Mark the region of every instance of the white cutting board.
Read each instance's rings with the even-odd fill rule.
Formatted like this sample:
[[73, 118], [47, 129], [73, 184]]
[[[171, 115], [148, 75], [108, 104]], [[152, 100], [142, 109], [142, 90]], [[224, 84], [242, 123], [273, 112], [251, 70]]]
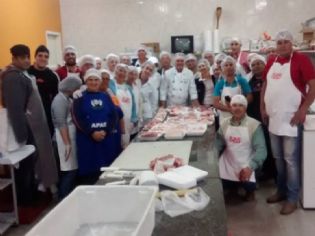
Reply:
[[150, 168], [149, 165], [152, 160], [158, 157], [161, 157], [170, 154], [172, 154], [183, 159], [184, 165], [188, 164], [192, 145], [192, 141], [167, 141], [165, 142], [161, 141], [159, 142], [149, 142], [131, 143], [112, 164], [111, 167], [118, 167], [122, 169], [131, 170], [146, 170]]

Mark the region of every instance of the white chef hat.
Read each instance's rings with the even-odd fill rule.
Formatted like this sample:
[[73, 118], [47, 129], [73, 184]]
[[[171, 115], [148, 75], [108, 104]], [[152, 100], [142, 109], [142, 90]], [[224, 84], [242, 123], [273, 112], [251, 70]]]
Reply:
[[77, 54], [77, 52], [74, 46], [70, 45], [68, 45], [64, 47], [63, 54], [64, 55], [68, 53], [72, 53]]
[[180, 52], [179, 53], [175, 53], [174, 58], [175, 61], [179, 59], [181, 59], [185, 60], [185, 54]]
[[287, 30], [281, 30], [276, 34], [275, 39], [276, 42], [280, 40], [287, 40], [293, 42], [293, 35]]
[[149, 57], [148, 61], [153, 62], [151, 63], [155, 64], [159, 63], [158, 59], [156, 57], [152, 56], [150, 57]]
[[122, 68], [126, 71], [128, 70], [128, 66], [122, 63], [118, 63], [116, 66], [115, 70], [119, 70], [117, 69]]
[[69, 75], [59, 83], [58, 88], [60, 92], [69, 92], [73, 93], [75, 91], [79, 89], [82, 84], [82, 81], [78, 76], [74, 75]]
[[232, 64], [236, 65], [236, 62], [234, 58], [230, 56], [227, 56], [222, 60], [221, 65], [223, 68], [225, 64], [229, 62], [234, 63]]
[[247, 100], [244, 95], [237, 94], [239, 95], [234, 95], [231, 100], [231, 105], [235, 104], [239, 104], [244, 106], [246, 109], [248, 104]]
[[95, 66], [96, 68], [96, 61], [94, 56], [89, 54], [87, 54], [79, 58], [79, 62], [78, 63], [79, 67], [81, 67], [86, 64], [92, 64], [94, 68]]
[[210, 69], [210, 65], [208, 61], [209, 60], [204, 59], [200, 59], [198, 62], [198, 66], [203, 64], [204, 65], [209, 69]]
[[106, 61], [112, 60], [112, 59], [117, 61], [118, 63], [119, 59], [118, 55], [117, 55], [113, 53], [109, 53], [106, 57]]
[[191, 53], [187, 54], [187, 55], [185, 59], [185, 63], [186, 62], [189, 60], [193, 60], [197, 61], [197, 59], [195, 55]]
[[96, 69], [95, 68], [91, 68], [87, 70], [84, 76], [84, 82], [86, 82], [86, 81], [89, 77], [93, 77], [91, 76], [98, 78], [96, 79], [102, 80], [100, 72]]
[[225, 54], [221, 53], [219, 55], [218, 53], [215, 57], [215, 61], [217, 64], [220, 60], [222, 62], [226, 56]]
[[251, 65], [253, 62], [258, 60], [262, 62], [266, 65], [266, 60], [264, 56], [258, 54], [254, 55], [250, 58], [249, 64], [251, 69]]
[[98, 62], [102, 62], [102, 59], [99, 57], [95, 57], [95, 61]]
[[171, 54], [170, 53], [166, 51], [162, 51], [159, 56], [160, 60], [163, 56], [166, 56], [170, 58], [171, 60]]

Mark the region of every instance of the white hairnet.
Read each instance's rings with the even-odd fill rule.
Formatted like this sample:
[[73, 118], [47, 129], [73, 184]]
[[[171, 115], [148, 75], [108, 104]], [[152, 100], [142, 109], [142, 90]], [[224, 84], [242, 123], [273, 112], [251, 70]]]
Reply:
[[174, 56], [175, 61], [178, 59], [184, 59], [185, 61], [185, 54], [183, 53], [176, 53]]
[[78, 63], [79, 67], [81, 67], [86, 64], [92, 64], [94, 68], [95, 66], [96, 68], [96, 61], [94, 56], [88, 54], [86, 55], [85, 55], [79, 58], [79, 62]]
[[102, 79], [101, 76], [100, 72], [96, 69], [95, 68], [91, 68], [87, 70], [84, 76], [84, 80], [85, 82], [88, 78], [93, 76], [94, 77], [98, 78], [100, 80]]
[[242, 105], [246, 108], [248, 104], [247, 100], [244, 95], [236, 94], [238, 95], [234, 95], [231, 100], [231, 105], [236, 104]]
[[253, 62], [258, 60], [262, 62], [266, 65], [266, 60], [264, 56], [258, 54], [254, 55], [250, 58], [249, 64], [251, 69], [251, 65]]
[[152, 56], [147, 60], [153, 63], [154, 64], [159, 63], [158, 59], [155, 57]]
[[236, 62], [234, 58], [230, 56], [226, 56], [221, 63], [221, 66], [224, 67], [226, 63], [230, 63], [229, 62], [234, 64], [235, 67], [236, 63]]
[[202, 64], [204, 65], [209, 69], [210, 69], [210, 65], [208, 61], [209, 60], [204, 59], [200, 59], [198, 62], [198, 66]]
[[102, 62], [102, 59], [99, 57], [95, 57], [95, 61], [98, 62]]
[[63, 54], [64, 55], [68, 53], [72, 53], [77, 54], [77, 52], [74, 46], [70, 45], [68, 45], [64, 47]]
[[247, 56], [247, 63], [250, 64], [251, 58], [256, 55], [259, 55], [256, 53], [249, 53]]
[[119, 68], [123, 68], [126, 72], [128, 70], [128, 66], [122, 63], [118, 63], [116, 66], [115, 71], [119, 69]]
[[240, 39], [237, 37], [232, 37], [230, 40], [230, 45], [232, 42], [236, 42], [240, 44], [241, 45], [242, 44]]
[[210, 55], [214, 56], [214, 53], [211, 51], [204, 51], [202, 54], [202, 58], [206, 58], [204, 57], [208, 54], [212, 54]]
[[280, 40], [287, 40], [293, 42], [293, 35], [287, 30], [282, 30], [280, 31], [276, 34], [275, 39], [276, 42]]
[[120, 61], [121, 63], [123, 59], [127, 59], [130, 63], [131, 61], [131, 59], [129, 55], [120, 55]]
[[189, 60], [193, 60], [197, 61], [197, 59], [195, 55], [191, 53], [187, 54], [187, 55], [185, 59], [185, 62]]
[[163, 56], [166, 56], [170, 58], [171, 60], [171, 54], [170, 53], [166, 51], [162, 51], [159, 56], [160, 60]]
[[148, 53], [147, 48], [143, 45], [142, 45], [137, 49], [137, 53], [141, 50], [146, 51], [144, 52]]
[[115, 60], [119, 61], [119, 59], [118, 55], [117, 55], [113, 53], [109, 53], [106, 57], [106, 61], [108, 61], [112, 59]]
[[109, 70], [105, 69], [101, 69], [100, 71], [99, 69], [99, 73], [102, 75], [104, 73], [108, 74], [110, 78], [111, 74], [111, 72]]
[[218, 53], [215, 57], [215, 61], [217, 64], [220, 60], [222, 62], [226, 56], [225, 54], [221, 53], [219, 55]]
[[137, 72], [138, 74], [138, 68], [134, 66], [128, 66], [128, 72]]
[[58, 88], [60, 92], [69, 92], [73, 93], [75, 91], [79, 89], [82, 84], [82, 80], [77, 76], [73, 75], [69, 75], [71, 76], [68, 76], [59, 83]]

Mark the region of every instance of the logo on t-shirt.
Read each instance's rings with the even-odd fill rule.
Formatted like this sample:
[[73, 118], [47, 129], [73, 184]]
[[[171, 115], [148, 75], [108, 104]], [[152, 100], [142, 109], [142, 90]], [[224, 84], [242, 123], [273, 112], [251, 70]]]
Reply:
[[272, 79], [277, 80], [278, 80], [282, 77], [282, 73], [278, 73], [274, 72], [272, 75]]
[[102, 108], [103, 106], [103, 101], [99, 99], [93, 99], [92, 101], [91, 99], [91, 104], [93, 108], [98, 109]]
[[229, 139], [230, 142], [235, 143], [241, 143], [241, 137], [230, 136]]

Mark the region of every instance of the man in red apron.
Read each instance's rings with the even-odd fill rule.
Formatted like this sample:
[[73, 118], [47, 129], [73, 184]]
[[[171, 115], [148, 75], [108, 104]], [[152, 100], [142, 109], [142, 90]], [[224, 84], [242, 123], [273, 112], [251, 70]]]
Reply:
[[[286, 200], [280, 212], [285, 215], [290, 214], [297, 208], [297, 203], [299, 198], [300, 184], [300, 166], [301, 162], [300, 147], [301, 140], [300, 129], [304, 121], [307, 110], [312, 103], [315, 97], [315, 74], [314, 69], [310, 61], [306, 56], [294, 51], [292, 45], [293, 37], [290, 32], [284, 30], [277, 33], [276, 37], [277, 51], [278, 55], [270, 57], [266, 66], [263, 77], [265, 81], [261, 93], [261, 113], [263, 121], [268, 124], [273, 155], [275, 157], [277, 170], [277, 192], [266, 200], [269, 203], [274, 203]], [[306, 93], [307, 84], [310, 88]]]
[[76, 58], [77, 54], [76, 50], [73, 46], [69, 45], [65, 47], [63, 53], [65, 64], [65, 65], [57, 69], [56, 72], [61, 80], [65, 79], [67, 76], [74, 75], [80, 76], [80, 70], [78, 66], [76, 64]]

